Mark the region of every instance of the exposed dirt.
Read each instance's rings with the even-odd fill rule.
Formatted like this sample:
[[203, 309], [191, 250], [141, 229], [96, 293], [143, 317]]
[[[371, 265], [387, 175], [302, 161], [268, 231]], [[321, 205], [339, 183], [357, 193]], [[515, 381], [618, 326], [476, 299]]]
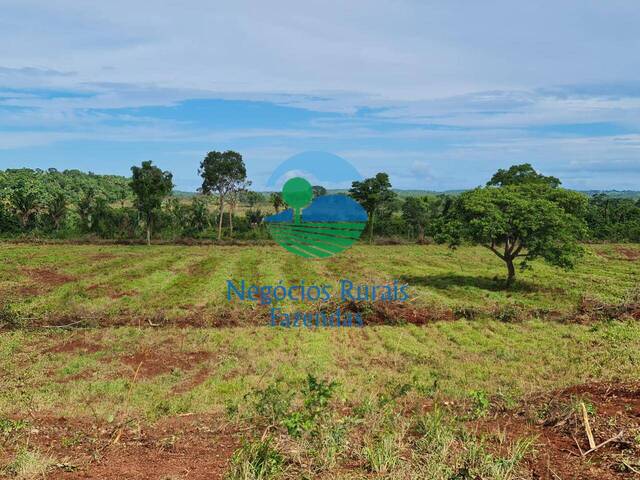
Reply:
[[36, 284], [45, 286], [45, 287], [49, 288], [62, 285], [76, 280], [76, 278], [59, 272], [58, 271], [46, 268], [23, 268], [23, 272], [29, 276]]
[[322, 308], [323, 311], [331, 312], [339, 308], [344, 312], [359, 313], [362, 315], [365, 326], [381, 325], [389, 325], [409, 323], [418, 325], [422, 325], [438, 321], [448, 321], [455, 320], [456, 316], [451, 309], [421, 307], [417, 307], [404, 302], [347, 302], [338, 304], [332, 303]]
[[[481, 431], [498, 434], [506, 434], [510, 442], [525, 437], [536, 437], [536, 454], [527, 460], [535, 478], [542, 480], [571, 479], [589, 480], [632, 479], [640, 478], [632, 469], [640, 470], [640, 383], [630, 384], [619, 384], [602, 383], [577, 386], [528, 399], [519, 410], [500, 414], [471, 426]], [[610, 439], [615, 440], [583, 456], [590, 448], [581, 412], [580, 402], [585, 403], [596, 446]]]
[[[30, 446], [54, 458], [56, 463], [47, 479], [222, 479], [232, 454], [248, 430], [232, 428], [221, 419], [213, 416], [188, 414], [164, 419], [153, 425], [146, 425], [133, 419], [127, 422], [117, 419], [111, 423], [93, 421], [87, 418], [72, 419], [41, 416], [31, 418], [19, 441], [0, 452], [0, 464], [10, 459], [18, 445], [28, 441]], [[640, 478], [632, 469], [640, 469], [640, 382], [626, 384], [604, 383], [581, 385], [528, 398], [516, 410], [498, 411], [491, 417], [467, 423], [469, 430], [487, 435], [489, 447], [499, 451], [515, 440], [526, 438], [534, 438], [535, 450], [524, 458], [525, 466], [534, 480], [630, 480]], [[616, 439], [584, 456], [589, 447], [581, 412], [581, 403], [585, 404], [596, 445], [612, 438]], [[434, 403], [428, 399], [420, 410], [430, 410]], [[207, 374], [203, 368], [192, 380]]]
[[196, 352], [180, 352], [172, 351], [171, 354], [164, 354], [161, 349], [151, 349], [138, 352], [121, 358], [122, 362], [133, 369], [133, 371], [138, 373], [138, 378], [149, 378], [171, 372], [176, 369], [185, 370], [190, 370], [205, 362], [213, 357], [213, 353], [204, 351]]
[[631, 261], [635, 261], [640, 260], [640, 250], [636, 250], [628, 247], [616, 246], [615, 251], [627, 260]]
[[77, 337], [70, 340], [64, 339], [59, 343], [43, 351], [46, 353], [94, 353], [102, 349], [102, 346], [96, 343], [86, 341], [86, 340], [80, 337]]
[[619, 260], [636, 261], [640, 260], [640, 250], [629, 247], [623, 246], [618, 245], [618, 246], [613, 247], [613, 252], [610, 251], [594, 250], [597, 255], [604, 258], [608, 260]]
[[209, 376], [211, 372], [206, 368], [202, 368], [192, 377], [187, 379], [181, 383], [177, 385], [172, 389], [172, 393], [179, 394], [187, 392], [191, 390], [201, 384], [205, 382]]
[[582, 296], [574, 314], [570, 315], [566, 318], [567, 321], [581, 323], [589, 323], [606, 320], [615, 319], [628, 318], [640, 320], [640, 288], [635, 288], [623, 301], [616, 303], [608, 303], [596, 298]]
[[[199, 480], [222, 479], [233, 451], [240, 445], [238, 434], [214, 417], [196, 415], [169, 418], [149, 427], [131, 421], [124, 427], [120, 424], [98, 424], [88, 419], [74, 419], [47, 417], [29, 420], [30, 430], [27, 435], [31, 448], [36, 448], [54, 458], [55, 463], [47, 477], [53, 479], [119, 479], [195, 479]], [[0, 463], [4, 463], [11, 456], [1, 457], [11, 452], [0, 452]]]
[[89, 259], [93, 261], [100, 261], [113, 259], [118, 257], [115, 254], [103, 252], [102, 253], [98, 253], [90, 256]]

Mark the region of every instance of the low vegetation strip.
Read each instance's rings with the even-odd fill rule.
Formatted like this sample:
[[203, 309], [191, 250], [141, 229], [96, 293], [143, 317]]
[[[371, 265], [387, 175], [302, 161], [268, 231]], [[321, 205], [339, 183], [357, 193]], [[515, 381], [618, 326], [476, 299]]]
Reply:
[[[132, 327], [96, 329], [70, 332], [5, 332], [0, 338], [0, 369], [3, 373], [0, 400], [0, 470], [10, 478], [146, 478], [187, 478], [268, 479], [393, 478], [449, 480], [455, 478], [498, 480], [569, 478], [592, 479], [631, 479], [640, 463], [640, 386], [636, 380], [640, 356], [640, 325], [636, 322], [603, 322], [590, 326], [537, 321], [509, 324], [497, 321], [459, 321], [431, 325], [300, 332], [293, 330], [261, 328], [209, 329], [140, 329]], [[582, 423], [582, 403], [586, 409], [597, 444], [623, 434], [583, 460], [589, 444]]]
[[[516, 317], [520, 311], [531, 317], [566, 318], [593, 304], [620, 304], [640, 282], [640, 247], [627, 245], [587, 245], [587, 255], [574, 271], [568, 271], [535, 262], [532, 269], [523, 272], [511, 289], [504, 289], [501, 261], [482, 247], [463, 247], [453, 250], [443, 246], [425, 245], [385, 246], [355, 246], [327, 264], [296, 259], [277, 246], [221, 247], [152, 246], [151, 250], [137, 246], [55, 245], [1, 244], [0, 252], [4, 260], [0, 267], [0, 302], [4, 312], [0, 320], [6, 326], [11, 318], [22, 326], [69, 323], [83, 321], [91, 325], [154, 323], [187, 323], [197, 325], [268, 325], [267, 312], [258, 305], [229, 303], [226, 298], [226, 280], [243, 280], [256, 284], [296, 283], [303, 280], [310, 284], [336, 285], [342, 278], [362, 283], [383, 284], [397, 280], [410, 286], [411, 311], [426, 318], [468, 318], [480, 315]], [[409, 316], [398, 320], [412, 321]]]

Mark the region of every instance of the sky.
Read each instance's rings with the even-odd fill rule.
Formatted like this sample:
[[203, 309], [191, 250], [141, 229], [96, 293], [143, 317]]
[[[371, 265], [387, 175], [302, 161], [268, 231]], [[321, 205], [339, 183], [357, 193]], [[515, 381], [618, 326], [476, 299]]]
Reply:
[[242, 153], [254, 189], [261, 190], [277, 166], [291, 156], [308, 150], [331, 152], [351, 162], [364, 177], [387, 171], [395, 188], [441, 190], [470, 188], [485, 183], [495, 170], [526, 161], [544, 174], [558, 176], [566, 187], [580, 189], [640, 189], [640, 5], [637, 0], [575, 0], [526, 2], [454, 0], [332, 1], [169, 1], [139, 2], [112, 0], [107, 2], [0, 0], [0, 168], [57, 168], [129, 175], [131, 166], [147, 160], [173, 173], [178, 190], [195, 190], [200, 184], [196, 168], [208, 151], [232, 149]]

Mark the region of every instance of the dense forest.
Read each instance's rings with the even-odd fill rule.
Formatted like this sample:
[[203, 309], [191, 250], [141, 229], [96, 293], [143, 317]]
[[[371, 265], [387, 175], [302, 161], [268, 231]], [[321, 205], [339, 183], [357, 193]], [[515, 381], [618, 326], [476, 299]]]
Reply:
[[[267, 239], [268, 235], [262, 223], [264, 216], [286, 207], [277, 193], [252, 192], [240, 155], [242, 168], [234, 188], [221, 192], [214, 187], [207, 188], [205, 176], [203, 183], [204, 189], [192, 196], [169, 190], [146, 215], [132, 189], [132, 179], [113, 175], [100, 175], [73, 170], [12, 169], [0, 171], [0, 235], [5, 238], [56, 238], [142, 239], [147, 231], [152, 238], [169, 241], [188, 238], [201, 239], [213, 238], [246, 240]], [[419, 191], [394, 191], [386, 178], [385, 195], [379, 198], [369, 216], [375, 219], [370, 229], [373, 240], [390, 242], [428, 241], [447, 229], [442, 225], [452, 221], [451, 214], [461, 197], [461, 192], [421, 195]], [[583, 241], [619, 241], [640, 242], [640, 200], [619, 195], [594, 192], [590, 195], [584, 194], [586, 208], [580, 213], [587, 228], [580, 234]], [[359, 196], [353, 189], [348, 192], [364, 205], [367, 201], [366, 193]], [[316, 187], [313, 194], [320, 195], [328, 193], [321, 187]], [[215, 173], [214, 161], [210, 173]]]

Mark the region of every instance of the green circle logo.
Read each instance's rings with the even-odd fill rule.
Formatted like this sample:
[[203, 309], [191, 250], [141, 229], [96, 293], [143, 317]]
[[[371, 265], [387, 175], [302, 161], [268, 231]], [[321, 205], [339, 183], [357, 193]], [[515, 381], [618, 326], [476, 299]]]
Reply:
[[301, 209], [309, 205], [313, 197], [313, 190], [311, 184], [305, 179], [301, 177], [295, 177], [288, 180], [284, 185], [282, 191], [282, 195], [283, 199], [288, 205], [294, 209], [294, 223], [300, 224], [300, 215]]
[[321, 195], [314, 198], [314, 189], [308, 181], [301, 177], [293, 177], [285, 183], [282, 190], [282, 198], [290, 208], [265, 219], [272, 238], [285, 249], [304, 258], [325, 258], [330, 257], [347, 249], [360, 238], [367, 221], [367, 215], [362, 206], [350, 197], [342, 194]]

